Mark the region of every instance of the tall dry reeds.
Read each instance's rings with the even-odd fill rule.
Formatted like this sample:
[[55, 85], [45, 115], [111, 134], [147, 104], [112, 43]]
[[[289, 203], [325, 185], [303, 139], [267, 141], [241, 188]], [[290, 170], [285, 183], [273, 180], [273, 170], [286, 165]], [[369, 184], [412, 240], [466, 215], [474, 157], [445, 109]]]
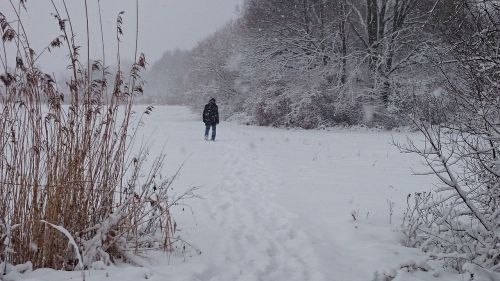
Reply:
[[[147, 66], [144, 55], [136, 53], [136, 58], [129, 75], [123, 74], [118, 53], [117, 72], [110, 74], [104, 62], [104, 44], [102, 60], [92, 60], [87, 52], [86, 62], [81, 60], [80, 47], [75, 42], [75, 36], [65, 0], [60, 8], [52, 1], [55, 19], [61, 34], [40, 52], [33, 50], [24, 29], [21, 13], [26, 9], [25, 2], [8, 0], [17, 17], [9, 20], [0, 11], [1, 59], [2, 66], [0, 95], [0, 262], [15, 264], [31, 261], [35, 267], [70, 268], [81, 267], [77, 253], [68, 240], [68, 234], [74, 239], [85, 268], [99, 260], [107, 263], [116, 258], [123, 258], [134, 263], [133, 253], [144, 248], [171, 248], [175, 227], [169, 209], [175, 202], [166, 195], [171, 181], [162, 180], [159, 175], [165, 157], [159, 156], [145, 172], [146, 151], [142, 148], [136, 155], [132, 155], [135, 130], [131, 128], [134, 117], [132, 107], [135, 96], [142, 94], [143, 83], [139, 72]], [[61, 92], [53, 76], [43, 72], [37, 65], [38, 58], [52, 48], [66, 48], [69, 60], [68, 72], [71, 76], [67, 92]], [[116, 37], [119, 45], [122, 34], [122, 13], [117, 16]], [[8, 51], [9, 44], [17, 50], [14, 54]], [[150, 114], [153, 109], [149, 106], [143, 114]], [[90, 31], [87, 26], [87, 45]], [[191, 196], [190, 191], [183, 196]]]

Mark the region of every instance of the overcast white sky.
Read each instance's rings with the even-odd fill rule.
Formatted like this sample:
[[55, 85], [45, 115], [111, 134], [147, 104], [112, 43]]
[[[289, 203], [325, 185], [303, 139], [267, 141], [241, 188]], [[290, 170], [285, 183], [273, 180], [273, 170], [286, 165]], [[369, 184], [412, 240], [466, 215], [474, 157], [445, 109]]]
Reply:
[[[228, 21], [238, 16], [238, 8], [244, 0], [139, 0], [139, 51], [145, 53], [150, 64], [161, 57], [165, 51], [177, 48], [183, 49], [192, 48], [199, 40], [215, 31]], [[116, 46], [116, 16], [121, 11], [125, 11], [124, 20], [124, 31], [125, 35], [122, 46], [122, 57], [131, 59], [134, 47], [136, 16], [135, 0], [100, 0], [101, 4], [104, 27], [107, 64], [114, 62]], [[57, 23], [51, 14], [55, 12], [50, 0], [27, 0], [27, 12], [23, 11], [22, 17], [25, 23], [25, 27], [35, 50], [44, 49], [59, 33]], [[84, 45], [86, 38], [84, 0], [66, 0], [72, 21], [79, 40], [79, 44]], [[98, 56], [102, 53], [97, 0], [87, 0], [89, 7], [90, 28], [93, 34], [91, 38], [91, 56]], [[61, 72], [68, 63], [64, 58], [66, 53], [61, 50], [56, 50], [51, 54], [42, 58], [39, 63], [48, 71]], [[0, 0], [0, 11], [8, 16], [10, 20], [15, 19], [12, 9], [8, 0]], [[61, 0], [54, 0], [60, 12], [64, 12], [64, 7]], [[81, 56], [86, 59], [86, 48], [81, 50]], [[19, 0], [13, 0], [15, 4]]]

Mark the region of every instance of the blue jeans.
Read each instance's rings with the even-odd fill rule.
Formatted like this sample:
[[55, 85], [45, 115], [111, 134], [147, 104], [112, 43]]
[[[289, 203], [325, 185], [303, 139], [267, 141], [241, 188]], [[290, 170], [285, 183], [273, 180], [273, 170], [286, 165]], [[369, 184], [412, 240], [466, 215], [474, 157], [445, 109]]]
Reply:
[[210, 128], [211, 126], [212, 130], [211, 140], [214, 141], [216, 136], [216, 125], [206, 125], [205, 134], [205, 139], [208, 139]]

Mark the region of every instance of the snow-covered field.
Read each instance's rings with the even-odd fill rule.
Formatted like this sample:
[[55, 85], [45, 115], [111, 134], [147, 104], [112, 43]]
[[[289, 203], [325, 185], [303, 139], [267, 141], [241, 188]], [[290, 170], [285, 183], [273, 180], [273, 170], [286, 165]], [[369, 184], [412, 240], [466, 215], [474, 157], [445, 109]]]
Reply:
[[[376, 272], [396, 275], [395, 281], [430, 280], [463, 280], [445, 272], [436, 264], [430, 263], [431, 272], [407, 272], [398, 269], [402, 263], [425, 261], [426, 256], [418, 250], [401, 247], [398, 229], [408, 193], [430, 189], [433, 178], [412, 176], [411, 168], [422, 169], [417, 156], [400, 154], [391, 144], [392, 139], [405, 142], [406, 134], [394, 133], [338, 130], [330, 131], [310, 131], [264, 128], [223, 123], [218, 128], [217, 142], [205, 142], [202, 135], [204, 128], [199, 116], [182, 107], [156, 107], [152, 115], [147, 117], [143, 131], [153, 157], [164, 147], [167, 155], [166, 172], [171, 175], [186, 160], [174, 191], [179, 193], [192, 186], [201, 187], [197, 194], [202, 198], [186, 202], [174, 211], [180, 234], [193, 247], [186, 247], [184, 254], [151, 253], [147, 259], [151, 265], [141, 268], [122, 265], [86, 272], [86, 280], [185, 280], [230, 281], [244, 280], [283, 281], [301, 280], [366, 281], [375, 280]], [[81, 272], [61, 272], [45, 269], [21, 275], [20, 280], [42, 281], [81, 280]], [[390, 216], [390, 204], [394, 209], [394, 215]], [[410, 138], [417, 139], [418, 135], [410, 133]]]

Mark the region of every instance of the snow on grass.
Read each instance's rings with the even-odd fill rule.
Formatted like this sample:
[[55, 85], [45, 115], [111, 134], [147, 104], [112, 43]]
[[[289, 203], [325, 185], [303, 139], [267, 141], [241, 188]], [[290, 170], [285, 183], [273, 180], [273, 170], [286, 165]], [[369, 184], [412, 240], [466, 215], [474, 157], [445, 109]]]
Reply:
[[[205, 142], [199, 114], [193, 114], [183, 107], [157, 107], [143, 129], [145, 140], [150, 140], [150, 154], [154, 156], [165, 147], [168, 174], [172, 175], [183, 162], [188, 159], [174, 185], [174, 192], [181, 193], [194, 185], [200, 187], [198, 194], [202, 199], [183, 202], [173, 210], [179, 233], [189, 244], [180, 244], [177, 253], [151, 253], [146, 259], [150, 265], [140, 268], [120, 264], [86, 272], [86, 280], [205, 280], [209, 281], [262, 280], [278, 281], [299, 280], [321, 281], [326, 280], [350, 281], [391, 280], [409, 281], [424, 280], [457, 280], [457, 277], [440, 269], [439, 264], [426, 261], [426, 255], [418, 250], [406, 248], [400, 245], [401, 234], [397, 231], [408, 193], [430, 189], [433, 178], [412, 176], [411, 167], [418, 168], [420, 164], [416, 156], [400, 154], [391, 144], [392, 138], [404, 142], [407, 134], [337, 130], [327, 131], [310, 131], [264, 128], [226, 123], [219, 125], [217, 142]], [[44, 269], [22, 275], [26, 280], [55, 281], [82, 278], [75, 272], [63, 272]], [[409, 135], [413, 139], [418, 139], [418, 135]]]

